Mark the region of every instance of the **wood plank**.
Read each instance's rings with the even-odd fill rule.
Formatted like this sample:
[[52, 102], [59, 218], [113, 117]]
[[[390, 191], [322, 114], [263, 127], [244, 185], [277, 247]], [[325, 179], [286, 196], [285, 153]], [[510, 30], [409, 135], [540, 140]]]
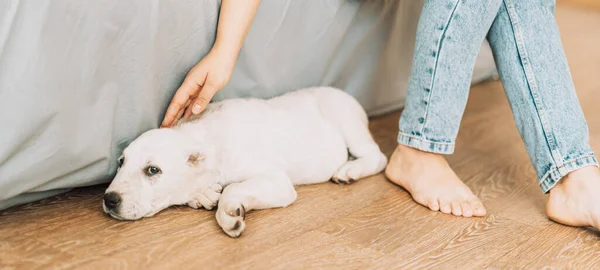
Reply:
[[0, 269], [46, 269], [51, 265], [55, 267], [68, 267], [75, 264], [89, 260], [86, 258], [79, 258], [71, 254], [63, 252], [43, 243], [30, 238], [14, 235], [10, 238], [6, 239], [0, 239]]
[[543, 232], [536, 235], [531, 238], [526, 242], [493, 262], [489, 267], [496, 268], [506, 268], [507, 265], [513, 266], [517, 266], [528, 269], [540, 269], [544, 268], [563, 269], [600, 269], [600, 235], [597, 231], [583, 228], [571, 228], [556, 224], [547, 227]]
[[276, 245], [256, 254], [228, 267], [230, 269], [366, 269], [374, 266], [379, 259], [386, 255], [385, 254], [342, 239], [337, 238], [325, 233], [317, 231], [311, 231], [301, 236], [286, 242]]
[[495, 215], [489, 215], [484, 218], [461, 218], [430, 211], [409, 201], [403, 196], [388, 196], [370, 207], [328, 224], [319, 229], [338, 238], [350, 241], [388, 254], [379, 264], [379, 267], [411, 269], [416, 267], [423, 268], [453, 268], [460, 267], [462, 262], [469, 261], [469, 268], [481, 268], [494, 258], [516, 247], [541, 229], [521, 224]]

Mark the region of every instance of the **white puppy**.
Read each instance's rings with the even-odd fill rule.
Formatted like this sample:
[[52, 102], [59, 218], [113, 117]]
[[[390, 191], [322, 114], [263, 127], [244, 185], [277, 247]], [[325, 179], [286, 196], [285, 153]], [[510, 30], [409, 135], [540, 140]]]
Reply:
[[123, 220], [134, 220], [151, 216], [172, 205], [187, 205], [194, 208], [212, 209], [218, 203], [216, 215], [218, 223], [229, 236], [237, 237], [246, 229], [244, 220], [246, 211], [287, 206], [296, 200], [294, 185], [321, 183], [331, 179], [338, 183], [349, 184], [361, 178], [376, 174], [383, 170], [387, 161], [369, 132], [367, 115], [357, 101], [345, 92], [332, 88], [320, 87], [301, 90], [268, 100], [250, 99], [233, 99], [212, 104], [198, 117], [172, 128], [157, 129], [146, 132], [128, 146], [119, 160], [120, 168], [115, 178], [106, 191], [103, 204], [104, 211], [112, 217]]

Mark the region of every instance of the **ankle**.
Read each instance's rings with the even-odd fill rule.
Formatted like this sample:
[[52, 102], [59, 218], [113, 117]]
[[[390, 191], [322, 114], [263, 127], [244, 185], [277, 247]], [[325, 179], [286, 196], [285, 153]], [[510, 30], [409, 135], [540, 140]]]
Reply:
[[554, 188], [551, 189], [550, 192], [556, 188], [562, 189], [567, 188], [575, 188], [579, 187], [584, 188], [588, 185], [589, 181], [596, 182], [600, 180], [600, 170], [597, 166], [591, 165], [590, 166], [586, 166], [573, 171], [569, 173], [561, 179], [559, 181]]
[[395, 151], [397, 155], [398, 155], [407, 162], [417, 162], [424, 161], [428, 163], [428, 165], [447, 164], [447, 163], [443, 155], [435, 153], [423, 151], [406, 145], [398, 144], [398, 145]]
[[433, 156], [442, 157], [442, 155], [430, 152], [423, 151], [416, 148], [415, 148], [401, 144], [398, 144], [396, 151], [406, 155], [421, 156]]

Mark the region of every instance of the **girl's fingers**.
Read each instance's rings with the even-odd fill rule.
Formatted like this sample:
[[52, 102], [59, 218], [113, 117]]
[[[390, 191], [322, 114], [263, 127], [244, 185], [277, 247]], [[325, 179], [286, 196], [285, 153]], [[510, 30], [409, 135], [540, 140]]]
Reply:
[[[193, 106], [194, 105], [190, 106], [188, 105], [185, 111], [184, 118], [185, 119], [189, 119], [192, 114]], [[196, 97], [191, 104], [196, 104], [196, 103], [198, 99]]]
[[221, 87], [219, 87], [211, 83], [207, 79], [207, 84], [203, 85], [198, 97], [196, 98], [190, 107], [191, 108], [191, 112], [195, 115], [199, 114], [204, 110], [206, 109], [209, 103], [218, 90], [219, 91]]
[[183, 108], [181, 109], [180, 109], [179, 113], [178, 113], [176, 118], [172, 125], [173, 126], [177, 125], [177, 124], [181, 118], [181, 117], [185, 111], [185, 109]]
[[189, 106], [189, 102], [192, 97], [197, 96], [200, 90], [200, 86], [196, 83], [190, 79], [186, 78], [182, 84], [176, 92], [168, 108], [162, 123], [161, 126], [165, 127], [172, 126], [175, 121], [179, 119], [178, 117], [179, 111]]

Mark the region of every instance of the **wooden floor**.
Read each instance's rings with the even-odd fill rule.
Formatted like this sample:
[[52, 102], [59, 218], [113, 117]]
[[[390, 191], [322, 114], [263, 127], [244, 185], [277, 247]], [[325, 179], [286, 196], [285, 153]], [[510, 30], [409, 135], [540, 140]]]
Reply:
[[558, 0], [557, 2], [563, 4], [561, 3], [566, 3], [571, 4], [578, 5], [582, 7], [595, 9], [600, 10], [600, 1], [596, 0]]
[[[156, 217], [135, 222], [121, 222], [108, 218], [102, 213], [101, 198], [104, 187], [83, 188], [52, 198], [0, 212], [0, 269], [36, 269], [59, 268], [94, 269], [280, 269], [337, 268], [347, 269], [444, 268], [540, 268], [546, 266], [583, 269], [600, 269], [600, 234], [587, 229], [565, 227], [548, 221], [544, 213], [545, 197], [536, 184], [536, 177], [516, 129], [500, 82], [489, 82], [474, 87], [468, 105], [458, 140], [456, 153], [447, 158], [457, 173], [483, 201], [490, 213], [484, 218], [458, 218], [430, 211], [414, 203], [405, 191], [391, 184], [381, 175], [362, 180], [350, 186], [342, 186], [331, 183], [298, 188], [299, 200], [288, 208], [253, 212], [248, 217], [246, 231], [240, 239], [231, 239], [221, 232], [214, 219], [214, 212], [177, 207], [160, 213]], [[564, 42], [580, 97], [589, 122], [593, 148], [600, 149], [600, 14], [560, 5], [557, 12]], [[399, 112], [373, 119], [371, 128], [382, 149], [389, 155], [394, 148]]]

